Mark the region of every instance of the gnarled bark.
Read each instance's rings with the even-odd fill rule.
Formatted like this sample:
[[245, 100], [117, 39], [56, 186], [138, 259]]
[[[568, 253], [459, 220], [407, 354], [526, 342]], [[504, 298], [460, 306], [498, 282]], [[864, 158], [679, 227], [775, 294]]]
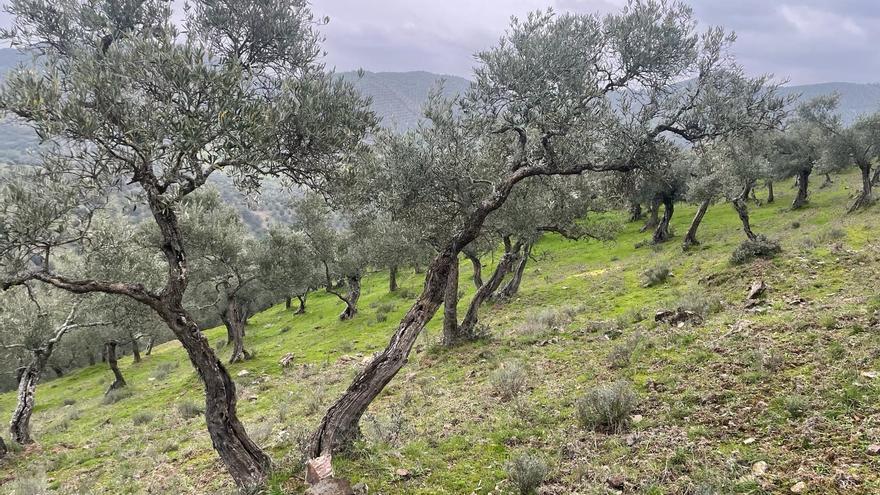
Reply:
[[288, 296], [288, 297], [285, 298], [285, 310], [290, 310], [292, 306], [292, 298]]
[[820, 184], [820, 189], [823, 189], [833, 185], [833, 181], [831, 178], [829, 173], [825, 173], [824, 175], [825, 179], [821, 185]]
[[473, 339], [476, 335], [476, 325], [478, 324], [479, 310], [486, 300], [490, 299], [498, 288], [505, 277], [512, 269], [518, 258], [521, 246], [517, 245], [512, 249], [508, 249], [499, 262], [490, 278], [475, 294], [469, 305], [467, 312], [459, 328], [459, 334], [464, 338], [461, 340]]
[[5, 442], [1, 436], [0, 438], [0, 460], [2, 460], [8, 452], [7, 446], [6, 446]]
[[308, 293], [303, 293], [302, 295], [298, 295], [296, 296], [299, 302], [299, 307], [295, 313], [296, 314], [305, 314], [306, 312], [306, 305]]
[[105, 395], [110, 393], [111, 391], [123, 388], [127, 385], [121, 372], [119, 369], [116, 353], [116, 349], [118, 344], [116, 341], [109, 341], [104, 344], [107, 350], [108, 362], [110, 368], [114, 375], [114, 382], [109, 387], [105, 393]]
[[629, 215], [628, 222], [634, 222], [639, 221], [643, 216], [642, 206], [640, 202], [636, 201], [631, 201], [629, 207]]
[[860, 209], [868, 208], [873, 202], [873, 195], [872, 191], [873, 185], [871, 174], [872, 165], [868, 162], [857, 163], [861, 172], [862, 184], [862, 189], [859, 195], [853, 204], [852, 204], [847, 212], [852, 213]]
[[233, 297], [228, 299], [227, 303], [221, 314], [221, 318], [227, 330], [228, 342], [233, 348], [229, 363], [233, 363], [245, 361], [251, 357], [250, 353], [246, 350], [244, 342], [245, 330], [247, 316], [246, 307]]
[[791, 206], [792, 209], [799, 209], [805, 206], [808, 201], [808, 192], [809, 178], [812, 172], [812, 169], [803, 169], [798, 173], [796, 182], [797, 192], [795, 197]]
[[17, 394], [17, 403], [10, 422], [10, 434], [13, 441], [21, 445], [26, 445], [34, 443], [31, 433], [30, 421], [35, 404], [35, 391], [48, 358], [43, 352], [38, 350], [34, 352], [33, 360], [23, 369], [19, 379]]
[[649, 214], [645, 224], [640, 230], [640, 232], [646, 232], [655, 229], [659, 223], [659, 209], [662, 202], [660, 197], [655, 197], [649, 205]]
[[683, 249], [687, 250], [691, 247], [699, 244], [697, 237], [697, 231], [710, 205], [710, 200], [706, 199], [700, 203], [695, 215], [683, 240]]
[[518, 293], [522, 280], [523, 274], [531, 255], [532, 243], [523, 243], [520, 249], [522, 253], [517, 256], [518, 260], [514, 270], [510, 279], [498, 293], [497, 297], [502, 300], [510, 300]]
[[443, 325], [442, 344], [448, 346], [453, 345], [462, 339], [459, 333], [459, 328], [457, 314], [457, 308], [459, 300], [458, 292], [459, 290], [459, 264], [456, 260], [450, 267], [444, 291], [444, 302]]
[[873, 186], [880, 186], [880, 167], [878, 167], [874, 172], [874, 174], [871, 181]]
[[472, 265], [473, 275], [473, 281], [475, 289], [479, 290], [483, 284], [482, 275], [482, 265], [481, 261], [474, 251], [466, 249], [461, 252], [470, 260]]
[[346, 276], [346, 284], [348, 288], [347, 295], [344, 297], [337, 293], [336, 294], [339, 299], [346, 303], [346, 309], [339, 315], [339, 320], [348, 320], [354, 318], [358, 311], [358, 303], [361, 293], [361, 277], [359, 273], [358, 275]]
[[747, 189], [744, 189], [743, 193], [741, 194], [731, 202], [741, 221], [745, 235], [750, 240], [757, 240], [757, 235], [753, 233], [750, 224], [750, 220], [745, 196], [747, 193]]
[[771, 204], [775, 202], [774, 188], [774, 184], [772, 180], [768, 180], [766, 183], [768, 190], [767, 204]]
[[662, 197], [662, 202], [664, 206], [664, 213], [653, 234], [652, 239], [653, 243], [658, 244], [667, 241], [671, 236], [670, 227], [670, 223], [674, 210], [674, 202], [672, 198], [668, 196]]
[[156, 337], [152, 335], [150, 335], [145, 353], [146, 356], [150, 356], [152, 352], [155, 343]]
[[129, 333], [133, 355], [133, 363], [140, 363], [142, 360], [140, 352], [140, 348], [139, 341], [141, 335], [134, 335], [131, 333]]

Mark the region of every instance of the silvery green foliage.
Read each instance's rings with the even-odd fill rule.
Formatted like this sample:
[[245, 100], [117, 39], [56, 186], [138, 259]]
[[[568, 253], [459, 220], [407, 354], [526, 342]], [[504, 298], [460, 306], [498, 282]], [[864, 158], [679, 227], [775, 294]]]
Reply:
[[782, 179], [796, 176], [803, 171], [830, 172], [842, 166], [840, 161], [835, 158], [831, 160], [828, 153], [832, 136], [843, 128], [837, 110], [839, 97], [835, 95], [815, 98], [798, 106], [793, 116], [786, 124], [784, 131], [775, 134], [770, 159], [772, 172], [775, 177]]
[[[376, 122], [366, 103], [350, 86], [326, 71], [317, 56], [320, 52], [314, 19], [303, 1], [266, 2], [189, 1], [183, 15], [185, 30], [176, 25], [168, 1], [130, 2], [119, 0], [45, 2], [40, 0], [13, 0], [6, 7], [14, 17], [13, 26], [3, 33], [12, 45], [37, 56], [32, 66], [11, 71], [0, 90], [0, 110], [34, 128], [44, 141], [42, 175], [101, 197], [110, 189], [123, 189], [135, 203], [145, 204], [145, 193], [161, 207], [174, 208], [180, 199], [204, 184], [211, 174], [225, 171], [244, 187], [256, 188], [264, 175], [276, 175], [296, 183], [323, 186], [336, 175], [351, 155], [360, 152], [364, 135]], [[32, 252], [40, 242], [17, 233], [2, 242]], [[47, 208], [65, 204], [65, 196], [50, 188], [43, 195]], [[60, 232], [68, 237], [74, 235], [66, 225]], [[87, 204], [86, 198], [77, 198], [80, 206]], [[36, 190], [34, 180], [24, 181]]]

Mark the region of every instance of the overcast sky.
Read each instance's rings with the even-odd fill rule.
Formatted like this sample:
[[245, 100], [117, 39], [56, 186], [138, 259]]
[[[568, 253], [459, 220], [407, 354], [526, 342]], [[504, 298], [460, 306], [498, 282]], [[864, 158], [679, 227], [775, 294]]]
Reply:
[[[472, 53], [493, 45], [507, 25], [511, 15], [522, 16], [530, 11], [551, 6], [557, 11], [606, 12], [618, 9], [626, 0], [315, 0], [312, 5], [316, 13], [329, 16], [332, 22], [323, 29], [329, 64], [343, 70], [362, 68], [373, 71], [398, 71], [421, 70], [469, 77], [473, 64]], [[836, 81], [865, 82], [880, 82], [880, 0], [691, 0], [701, 25], [722, 25], [737, 32], [739, 38], [734, 50], [739, 60], [752, 73], [770, 72], [799, 84]]]

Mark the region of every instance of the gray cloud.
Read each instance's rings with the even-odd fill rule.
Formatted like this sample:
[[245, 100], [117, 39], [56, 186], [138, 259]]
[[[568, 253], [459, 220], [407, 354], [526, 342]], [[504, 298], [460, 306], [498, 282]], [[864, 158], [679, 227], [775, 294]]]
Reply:
[[[323, 0], [314, 4], [315, 11], [332, 19], [324, 29], [328, 63], [342, 70], [361, 68], [376, 71], [426, 70], [435, 72], [468, 76], [473, 65], [473, 53], [492, 46], [507, 26], [511, 15], [522, 16], [533, 10], [551, 7], [558, 11], [589, 12], [611, 12], [624, 4], [625, 0], [458, 0], [432, 1], [395, 0]], [[880, 82], [880, 3], [875, 0], [784, 0], [779, 2], [763, 0], [697, 0], [690, 2], [702, 26], [721, 25], [738, 33], [738, 39], [733, 52], [751, 73], [772, 73], [796, 83], [836, 81]]]

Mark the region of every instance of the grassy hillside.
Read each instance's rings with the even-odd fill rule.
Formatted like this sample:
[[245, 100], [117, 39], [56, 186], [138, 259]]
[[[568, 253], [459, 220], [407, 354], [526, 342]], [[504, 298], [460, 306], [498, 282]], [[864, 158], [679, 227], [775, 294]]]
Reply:
[[[797, 213], [786, 210], [793, 191], [780, 183], [777, 204], [752, 207], [754, 229], [781, 240], [785, 252], [778, 258], [737, 267], [729, 265], [730, 254], [743, 238], [736, 215], [728, 204], [710, 208], [700, 235], [702, 246], [684, 255], [677, 241], [655, 248], [633, 246], [647, 236], [631, 223], [614, 243], [573, 242], [550, 236], [542, 240], [516, 300], [484, 310], [491, 338], [451, 350], [438, 347], [440, 317], [434, 319], [411, 358], [362, 423], [364, 439], [351, 454], [336, 459], [337, 474], [368, 484], [371, 494], [514, 494], [505, 472], [505, 462], [524, 451], [543, 457], [551, 469], [544, 494], [606, 493], [612, 485], [633, 494], [786, 493], [799, 482], [807, 493], [880, 494], [880, 457], [868, 455], [868, 444], [880, 443], [880, 340], [878, 282], [880, 267], [880, 208], [846, 218], [843, 212], [858, 178], [838, 177], [833, 187], [814, 192], [811, 207]], [[54, 493], [233, 493], [233, 488], [211, 448], [202, 417], [191, 413], [201, 402], [201, 386], [178, 344], [167, 344], [136, 365], [127, 358], [120, 363], [134, 395], [105, 406], [101, 399], [112, 373], [100, 365], [39, 385], [34, 422], [37, 445], [0, 462], [0, 493], [14, 493], [17, 488], [45, 485]], [[366, 359], [384, 344], [421, 284], [419, 275], [406, 275], [400, 294], [388, 294], [385, 274], [366, 277], [361, 312], [353, 321], [339, 322], [335, 316], [342, 308], [332, 296], [313, 295], [307, 316], [296, 316], [279, 305], [251, 319], [247, 339], [256, 359], [229, 367], [240, 391], [239, 409], [251, 435], [272, 454], [278, 468], [271, 493], [301, 493], [298, 446]], [[631, 380], [640, 400], [629, 429], [613, 435], [580, 428], [573, 404], [592, 387], [621, 379]], [[707, 317], [703, 326], [654, 324], [654, 310], [681, 306], [696, 310]], [[742, 302], [752, 280], [764, 280], [769, 287], [765, 305], [748, 311]], [[512, 400], [502, 401], [498, 393], [519, 365], [526, 388]], [[673, 276], [655, 287], [642, 287], [642, 272], [656, 266], [668, 266]], [[673, 219], [676, 232], [684, 233], [694, 208], [681, 206]], [[0, 395], [0, 413], [11, 414], [15, 395]], [[277, 361], [290, 351], [297, 365], [283, 372]], [[462, 264], [461, 287], [472, 294], [468, 265]], [[210, 341], [223, 342], [223, 330], [209, 330]]]

